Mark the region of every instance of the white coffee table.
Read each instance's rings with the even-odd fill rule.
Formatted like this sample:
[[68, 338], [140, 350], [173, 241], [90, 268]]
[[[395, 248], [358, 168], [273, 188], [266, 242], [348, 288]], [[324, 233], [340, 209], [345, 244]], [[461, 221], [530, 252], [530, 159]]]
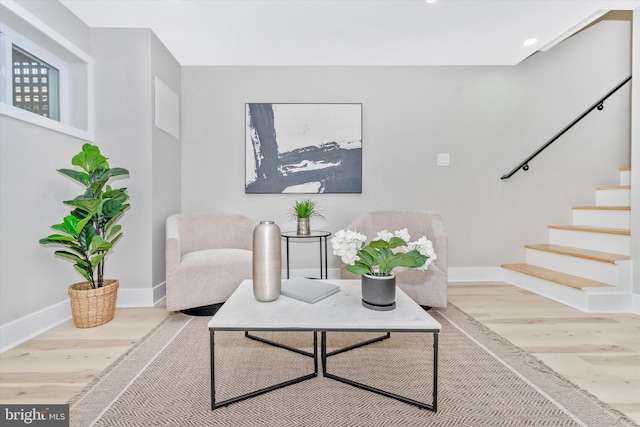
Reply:
[[[283, 296], [272, 302], [260, 302], [255, 299], [251, 280], [245, 280], [212, 318], [208, 325], [210, 332], [211, 392], [212, 410], [280, 388], [316, 377], [318, 372], [317, 332], [321, 332], [321, 356], [323, 376], [433, 411], [437, 411], [438, 334], [442, 326], [398, 287], [396, 295], [396, 309], [389, 311], [373, 311], [362, 306], [361, 299], [360, 280], [322, 280], [340, 286], [341, 291], [313, 304], [307, 303]], [[384, 339], [389, 338], [391, 332], [424, 332], [433, 334], [433, 398], [430, 404], [414, 400], [356, 382], [327, 372], [327, 358], [333, 355]], [[313, 373], [219, 402], [215, 401], [215, 331], [244, 331], [246, 336], [269, 344], [278, 346], [313, 358], [314, 369]], [[307, 352], [249, 335], [248, 331], [311, 331], [314, 337], [313, 352]], [[342, 349], [327, 353], [326, 348], [326, 334], [329, 331], [385, 332], [385, 336]]]

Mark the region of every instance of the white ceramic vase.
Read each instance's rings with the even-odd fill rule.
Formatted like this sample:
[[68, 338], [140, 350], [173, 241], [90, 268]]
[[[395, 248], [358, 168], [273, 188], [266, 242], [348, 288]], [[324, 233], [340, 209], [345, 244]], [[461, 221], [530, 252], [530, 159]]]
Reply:
[[253, 234], [253, 290], [255, 298], [259, 301], [267, 302], [276, 300], [280, 296], [281, 290], [281, 237], [280, 228], [272, 221], [261, 221], [255, 228]]

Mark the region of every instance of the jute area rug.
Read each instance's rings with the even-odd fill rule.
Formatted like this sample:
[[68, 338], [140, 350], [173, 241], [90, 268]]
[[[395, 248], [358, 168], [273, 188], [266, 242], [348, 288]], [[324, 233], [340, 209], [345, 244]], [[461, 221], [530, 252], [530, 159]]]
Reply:
[[[439, 368], [438, 409], [436, 413], [323, 377], [320, 370], [318, 377], [211, 411], [210, 395], [210, 363], [208, 317], [191, 317], [181, 314], [174, 314], [70, 401], [71, 426], [428, 426], [634, 426], [632, 421], [555, 373], [539, 361], [486, 329], [451, 304], [447, 309], [429, 311], [442, 325], [439, 341]], [[390, 339], [330, 357], [328, 363], [329, 372], [421, 401], [431, 402], [433, 334], [393, 333]], [[314, 359], [245, 338], [242, 332], [218, 332], [216, 336], [216, 397], [219, 401], [312, 372]], [[260, 336], [310, 351], [313, 341], [312, 333], [291, 332], [278, 333], [255, 332]], [[328, 333], [328, 348], [340, 348], [374, 336], [360, 333]]]

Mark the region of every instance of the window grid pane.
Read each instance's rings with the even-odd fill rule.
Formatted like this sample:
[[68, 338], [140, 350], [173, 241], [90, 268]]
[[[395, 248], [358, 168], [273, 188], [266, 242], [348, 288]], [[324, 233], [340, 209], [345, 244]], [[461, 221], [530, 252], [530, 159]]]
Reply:
[[13, 91], [13, 105], [17, 107], [54, 120], [59, 120], [58, 99], [51, 99], [49, 92], [57, 93], [57, 87], [52, 87], [50, 91], [49, 84], [57, 85], [58, 77], [58, 70], [15, 46], [13, 46], [12, 55], [14, 80]]

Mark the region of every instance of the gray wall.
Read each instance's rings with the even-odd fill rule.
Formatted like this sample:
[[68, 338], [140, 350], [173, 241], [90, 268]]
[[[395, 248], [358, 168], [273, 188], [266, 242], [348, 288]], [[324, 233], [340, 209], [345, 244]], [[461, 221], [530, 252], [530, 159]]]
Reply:
[[[384, 209], [417, 209], [441, 212], [449, 235], [449, 266], [454, 267], [496, 267], [503, 263], [523, 260], [525, 243], [546, 242], [548, 224], [571, 222], [571, 205], [594, 204], [594, 186], [617, 184], [617, 168], [629, 165], [629, 87], [614, 95], [603, 112], [594, 113], [533, 163], [529, 172], [520, 172], [505, 182], [500, 177], [630, 73], [630, 22], [608, 21], [595, 25], [545, 53], [539, 53], [515, 67], [184, 67], [182, 73], [183, 107], [183, 158], [182, 205], [183, 211], [240, 212], [256, 220], [273, 219], [284, 229], [294, 228], [284, 213], [298, 195], [244, 195], [244, 103], [249, 102], [361, 102], [363, 106], [363, 193], [358, 195], [326, 194], [314, 196], [324, 211], [326, 221], [316, 220], [313, 227], [337, 231], [362, 211]], [[312, 268], [317, 262], [311, 250], [297, 259], [297, 268]], [[436, 167], [436, 154], [442, 152], [451, 154], [451, 167]]]

